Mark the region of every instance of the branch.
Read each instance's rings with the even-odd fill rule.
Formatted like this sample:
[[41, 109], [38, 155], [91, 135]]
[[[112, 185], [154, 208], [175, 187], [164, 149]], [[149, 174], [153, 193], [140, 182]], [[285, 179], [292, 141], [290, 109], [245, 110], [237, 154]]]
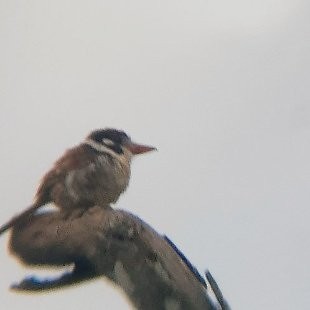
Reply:
[[44, 291], [63, 287], [102, 276], [109, 279], [121, 287], [133, 305], [138, 309], [217, 309], [207, 294], [206, 285], [204, 281], [197, 271], [168, 238], [160, 235], [139, 218], [125, 211], [94, 207], [82, 213], [74, 212], [69, 216], [62, 211], [35, 215], [14, 227], [10, 241], [10, 252], [27, 265], [54, 266], [60, 266], [74, 264], [73, 273], [68, 273], [57, 279], [40, 280], [36, 278], [27, 278], [11, 288], [21, 291]]

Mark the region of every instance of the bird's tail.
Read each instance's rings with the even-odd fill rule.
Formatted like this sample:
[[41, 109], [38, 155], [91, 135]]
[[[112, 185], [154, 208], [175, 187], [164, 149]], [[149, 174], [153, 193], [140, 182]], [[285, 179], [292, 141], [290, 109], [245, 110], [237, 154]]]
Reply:
[[21, 221], [32, 215], [41, 205], [36, 203], [26, 209], [26, 210], [19, 214], [15, 216], [10, 220], [6, 223], [0, 227], [0, 235], [2, 234], [12, 227], [17, 224]]

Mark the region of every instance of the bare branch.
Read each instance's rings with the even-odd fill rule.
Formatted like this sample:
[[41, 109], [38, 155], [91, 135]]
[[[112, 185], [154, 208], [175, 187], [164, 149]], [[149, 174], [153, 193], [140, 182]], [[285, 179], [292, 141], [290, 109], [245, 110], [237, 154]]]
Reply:
[[11, 235], [10, 246], [11, 253], [17, 256], [24, 263], [30, 265], [52, 266], [75, 265], [73, 272], [56, 279], [45, 281], [41, 281], [35, 278], [26, 279], [19, 284], [12, 287], [16, 290], [41, 291], [58, 288], [97, 277], [103, 276], [114, 282], [122, 288], [133, 305], [138, 309], [217, 309], [208, 296], [204, 280], [196, 274], [197, 270], [192, 266], [170, 240], [160, 235], [139, 218], [125, 211], [94, 207], [81, 214], [77, 212], [73, 213], [68, 217], [62, 212], [35, 215], [26, 221], [15, 226]]

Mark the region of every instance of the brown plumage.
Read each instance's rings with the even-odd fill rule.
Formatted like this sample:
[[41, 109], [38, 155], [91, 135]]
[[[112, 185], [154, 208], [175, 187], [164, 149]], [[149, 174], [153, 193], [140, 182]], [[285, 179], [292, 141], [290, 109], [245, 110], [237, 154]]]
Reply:
[[14, 217], [0, 228], [0, 235], [18, 222], [33, 214], [37, 209], [48, 203], [53, 202], [58, 207], [65, 210], [69, 213], [75, 208], [86, 209], [95, 205], [105, 207], [117, 201], [120, 195], [124, 192], [128, 185], [130, 177], [130, 164], [133, 155], [148, 152], [156, 148], [133, 143], [131, 140], [124, 132], [113, 129], [102, 129], [94, 131], [79, 145], [66, 151], [62, 157], [56, 161], [53, 167], [45, 175], [42, 180], [35, 196], [34, 203], [22, 213]]

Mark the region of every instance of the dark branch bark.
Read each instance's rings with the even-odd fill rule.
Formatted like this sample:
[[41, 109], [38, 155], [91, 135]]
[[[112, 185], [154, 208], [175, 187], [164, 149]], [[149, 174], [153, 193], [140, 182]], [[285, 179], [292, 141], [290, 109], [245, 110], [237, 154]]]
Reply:
[[28, 278], [12, 288], [19, 290], [43, 291], [62, 287], [101, 276], [108, 278], [122, 288], [134, 306], [138, 309], [217, 309], [212, 302], [206, 292], [206, 284], [194, 268], [177, 249], [171, 241], [166, 239], [137, 217], [125, 211], [94, 207], [81, 214], [77, 212], [70, 215], [70, 219], [61, 212], [34, 215], [28, 220], [15, 226], [12, 233], [10, 243], [10, 251], [26, 264], [31, 265], [62, 266], [74, 263], [73, 272], [64, 275], [57, 279], [46, 281], [41, 281], [35, 278]]

